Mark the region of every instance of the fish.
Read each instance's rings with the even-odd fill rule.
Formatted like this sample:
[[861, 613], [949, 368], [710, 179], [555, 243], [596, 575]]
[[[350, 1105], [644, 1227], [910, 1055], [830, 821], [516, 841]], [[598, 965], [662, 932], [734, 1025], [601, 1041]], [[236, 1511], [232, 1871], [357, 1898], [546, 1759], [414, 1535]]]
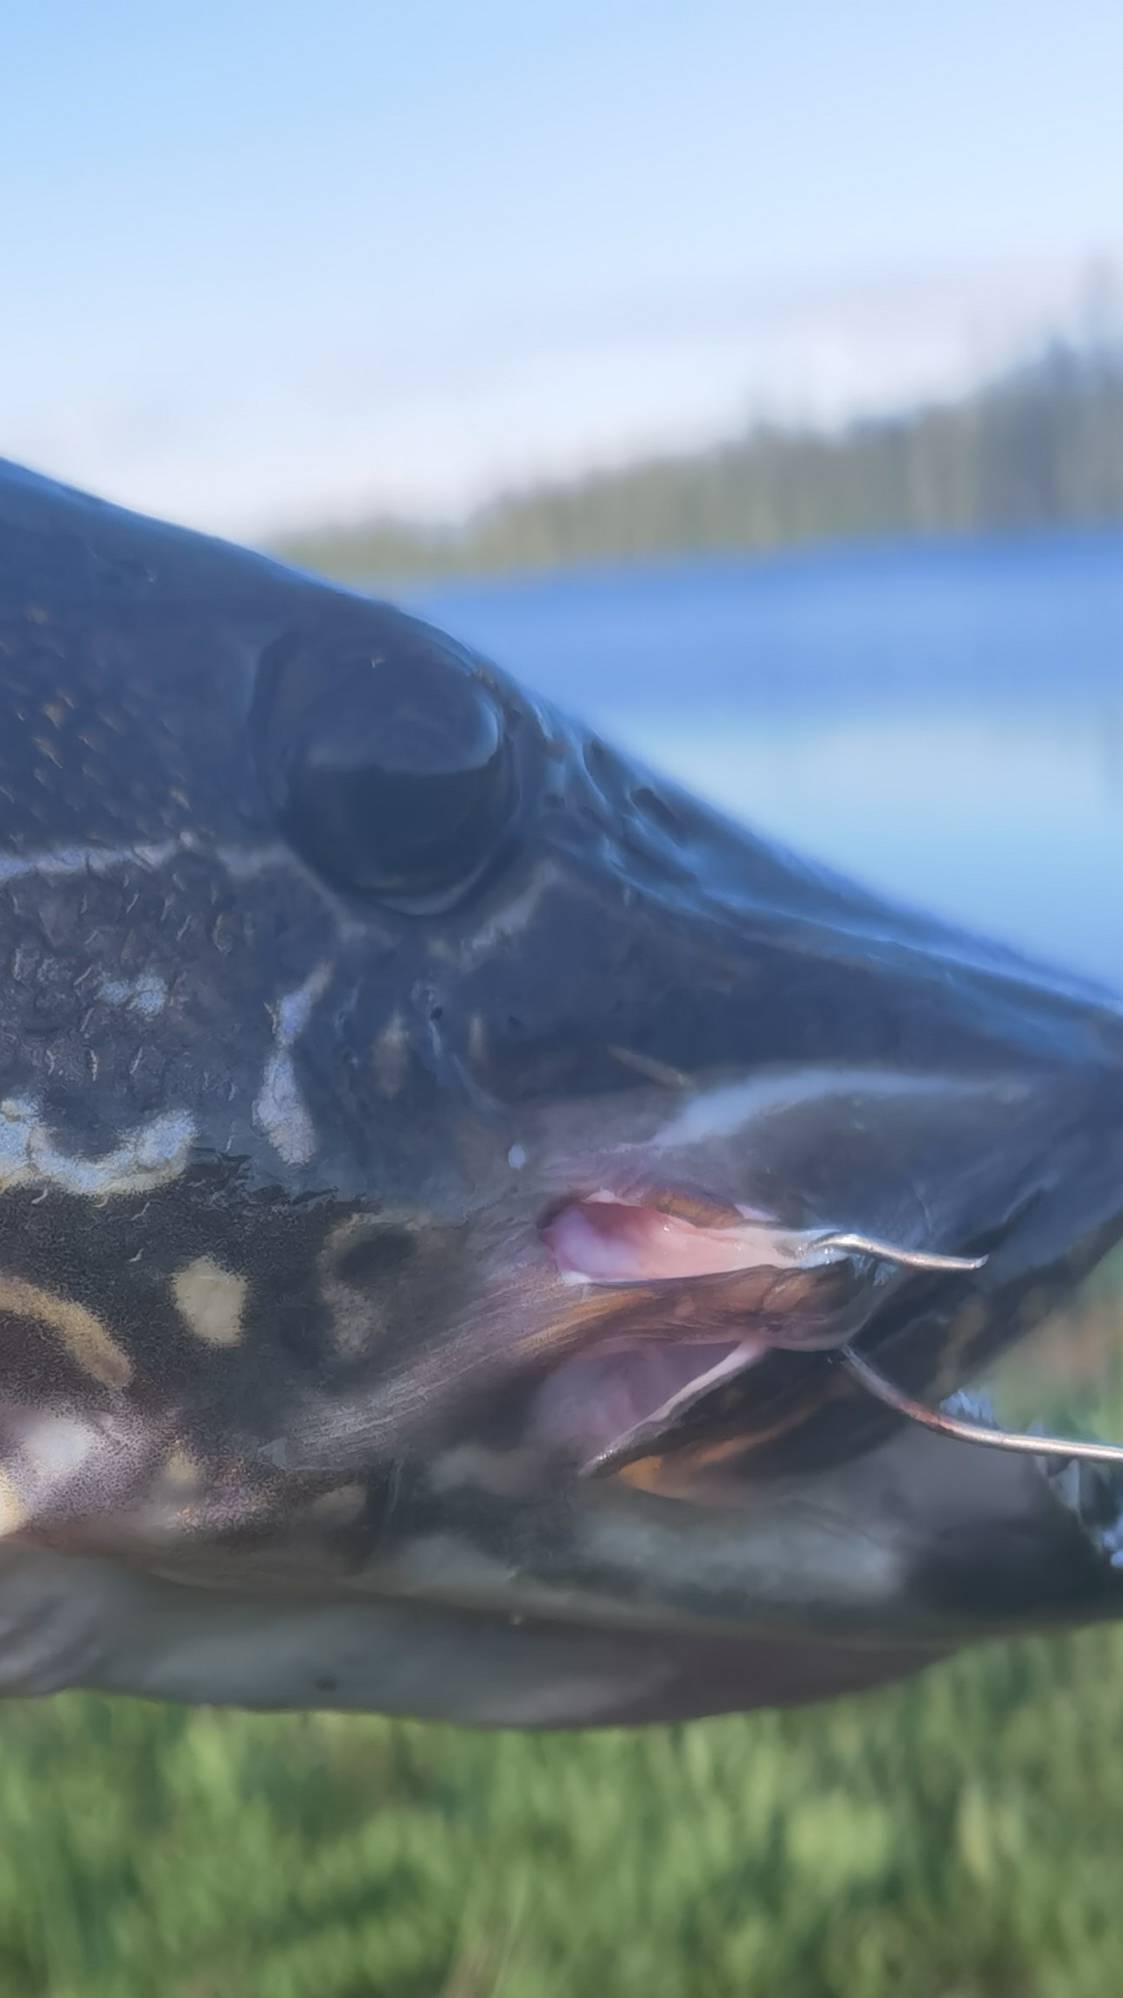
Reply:
[[1116, 995], [887, 900], [751, 830], [722, 816], [570, 719], [464, 644], [390, 604], [193, 532], [147, 519], [5, 462], [0, 473], [0, 1692], [27, 1696], [73, 1687], [241, 1707], [356, 1709], [524, 1729], [629, 1724], [831, 1698], [913, 1672], [975, 1640], [1116, 1617], [1123, 1595], [1120, 1473], [1106, 1464], [1003, 1452], [923, 1429], [866, 1387], [882, 1376], [916, 1399], [965, 1390], [1056, 1311], [1123, 1237], [1123, 1004]]

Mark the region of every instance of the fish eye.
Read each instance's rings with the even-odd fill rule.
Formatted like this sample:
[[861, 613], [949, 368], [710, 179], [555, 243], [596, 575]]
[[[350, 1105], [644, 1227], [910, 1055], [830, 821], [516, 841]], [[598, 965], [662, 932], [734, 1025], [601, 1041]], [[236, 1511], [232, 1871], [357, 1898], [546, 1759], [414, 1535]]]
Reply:
[[503, 710], [470, 662], [436, 633], [395, 615], [381, 642], [323, 648], [300, 646], [273, 659], [259, 692], [260, 748], [271, 798], [286, 836], [309, 864], [337, 886], [405, 909], [452, 901], [498, 859], [513, 815], [515, 782]]

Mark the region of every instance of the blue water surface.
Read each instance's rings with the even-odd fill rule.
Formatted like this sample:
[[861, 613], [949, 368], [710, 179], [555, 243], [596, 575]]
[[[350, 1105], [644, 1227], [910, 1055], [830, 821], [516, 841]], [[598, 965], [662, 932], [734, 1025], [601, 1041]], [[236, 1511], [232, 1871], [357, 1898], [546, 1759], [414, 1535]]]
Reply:
[[939, 543], [848, 546], [754, 560], [728, 559], [554, 572], [540, 577], [448, 583], [409, 591], [412, 605], [641, 756], [743, 819], [881, 888], [1123, 989], [1123, 531]]

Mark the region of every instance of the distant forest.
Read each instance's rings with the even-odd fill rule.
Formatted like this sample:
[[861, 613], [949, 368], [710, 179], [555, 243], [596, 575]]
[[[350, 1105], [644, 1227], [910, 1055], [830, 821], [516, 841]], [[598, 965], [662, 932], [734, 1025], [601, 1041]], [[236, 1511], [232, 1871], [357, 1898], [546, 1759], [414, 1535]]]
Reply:
[[762, 550], [838, 537], [949, 533], [1123, 521], [1123, 344], [1057, 341], [1045, 353], [958, 400], [852, 424], [838, 433], [761, 424], [727, 445], [695, 453], [661, 456], [571, 482], [537, 484], [480, 507], [458, 525], [427, 527], [388, 517], [286, 537], [279, 551], [298, 562], [354, 581], [451, 572], [489, 572], [703, 551]]

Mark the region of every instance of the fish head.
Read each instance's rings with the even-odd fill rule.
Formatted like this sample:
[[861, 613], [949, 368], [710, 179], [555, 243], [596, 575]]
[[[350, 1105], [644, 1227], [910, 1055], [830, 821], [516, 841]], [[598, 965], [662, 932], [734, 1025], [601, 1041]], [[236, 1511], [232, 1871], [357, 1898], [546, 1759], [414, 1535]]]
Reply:
[[[119, 1644], [78, 1645], [85, 1681], [262, 1698], [273, 1618], [287, 1705], [344, 1696], [304, 1660], [360, 1643], [353, 1704], [409, 1704], [422, 1656], [476, 1660], [442, 1675], [428, 1706], [474, 1718], [617, 1718], [815, 1694], [902, 1669], [990, 1625], [1109, 1611], [1113, 1571], [1045, 1480], [907, 1431], [859, 1393], [836, 1359], [854, 1341], [918, 1391], [949, 1391], [1038, 1324], [1123, 1234], [1123, 1017], [1114, 998], [896, 906], [726, 819], [612, 748], [452, 638], [399, 610], [9, 470], [0, 481], [0, 924], [6, 956], [0, 1113], [0, 1511], [15, 1558], [56, 1577], [64, 1605], [144, 1588]], [[224, 1663], [191, 1676], [202, 1630], [221, 1630]], [[388, 1630], [377, 1671], [355, 1631]]]

